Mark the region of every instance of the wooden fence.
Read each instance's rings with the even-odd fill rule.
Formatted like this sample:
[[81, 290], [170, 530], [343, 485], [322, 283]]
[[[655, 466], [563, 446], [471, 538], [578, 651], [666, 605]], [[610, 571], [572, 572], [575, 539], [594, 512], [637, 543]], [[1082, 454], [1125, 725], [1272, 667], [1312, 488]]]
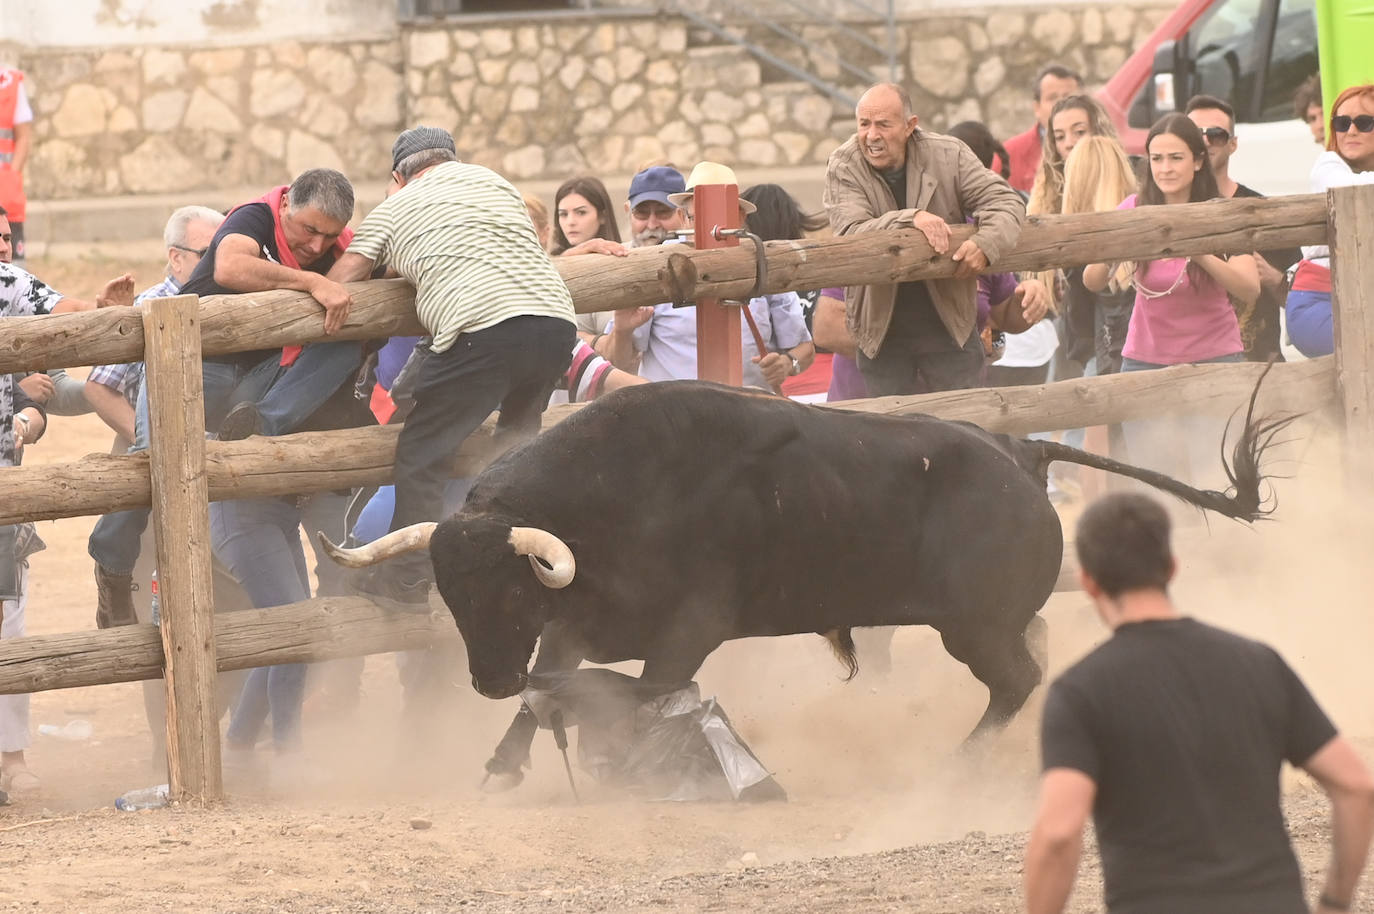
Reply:
[[[435, 601], [431, 615], [388, 615], [363, 598], [319, 598], [276, 608], [213, 615], [207, 504], [212, 500], [323, 491], [390, 480], [397, 428], [386, 427], [223, 442], [204, 441], [201, 357], [323, 339], [322, 311], [308, 296], [290, 291], [201, 298], [184, 296], [148, 302], [141, 310], [113, 310], [0, 321], [0, 372], [146, 360], [152, 448], [143, 456], [93, 455], [68, 464], [1, 469], [0, 524], [152, 506], [157, 540], [162, 623], [0, 641], [0, 695], [165, 677], [168, 697], [168, 763], [172, 790], [183, 799], [214, 800], [222, 795], [215, 671], [415, 648], [458, 637], [448, 613]], [[1218, 202], [1100, 214], [1032, 219], [999, 269], [1032, 270], [1102, 261], [1249, 251], [1332, 243], [1338, 348], [1335, 357], [1275, 366], [1262, 398], [1267, 408], [1311, 410], [1340, 405], [1352, 454], [1374, 449], [1374, 311], [1365, 250], [1374, 242], [1374, 188], [1349, 188], [1318, 196]], [[1194, 412], [1227, 413], [1243, 402], [1263, 366], [1240, 364], [1191, 366], [1011, 389], [985, 389], [849, 402], [844, 407], [893, 414], [927, 413], [1018, 434]], [[707, 297], [739, 298], [754, 286], [754, 253], [746, 247], [701, 251], [659, 247], [611, 262], [593, 256], [558, 260], [579, 312]], [[907, 228], [850, 237], [767, 244], [768, 292], [951, 276], [954, 263], [934, 254], [920, 233]], [[338, 339], [364, 339], [419, 332], [410, 285], [395, 280], [353, 285], [354, 308]], [[454, 464], [453, 475], [471, 475], [496, 456], [488, 425], [467, 440]], [[580, 407], [550, 408], [546, 428]]]

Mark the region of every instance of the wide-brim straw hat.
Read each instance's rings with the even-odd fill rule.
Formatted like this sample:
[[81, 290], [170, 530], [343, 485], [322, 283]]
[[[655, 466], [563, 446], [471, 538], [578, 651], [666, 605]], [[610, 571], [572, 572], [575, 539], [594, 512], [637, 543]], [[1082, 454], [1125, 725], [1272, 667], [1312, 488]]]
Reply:
[[[688, 179], [685, 192], [669, 195], [669, 201], [677, 206], [681, 206], [693, 199], [693, 190], [698, 185], [730, 185], [738, 188], [738, 180], [733, 170], [729, 166], [703, 160], [694, 167]], [[756, 205], [741, 197], [738, 202], [744, 213], [751, 214], [756, 212]]]

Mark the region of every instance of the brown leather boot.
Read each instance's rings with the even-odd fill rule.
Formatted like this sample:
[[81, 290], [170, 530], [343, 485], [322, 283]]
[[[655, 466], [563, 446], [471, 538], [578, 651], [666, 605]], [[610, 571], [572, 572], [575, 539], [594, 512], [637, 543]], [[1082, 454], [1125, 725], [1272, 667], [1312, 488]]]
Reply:
[[132, 599], [132, 575], [112, 573], [97, 563], [95, 567], [95, 577], [97, 585], [97, 602], [96, 625], [101, 629], [134, 624], [138, 622]]

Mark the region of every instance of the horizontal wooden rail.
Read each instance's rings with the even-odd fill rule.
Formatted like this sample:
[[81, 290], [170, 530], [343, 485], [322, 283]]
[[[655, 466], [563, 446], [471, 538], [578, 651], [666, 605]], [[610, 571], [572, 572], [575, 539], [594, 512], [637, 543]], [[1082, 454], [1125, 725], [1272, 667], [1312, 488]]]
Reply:
[[[1016, 248], [995, 265], [996, 270], [1036, 270], [1102, 261], [1139, 260], [1206, 253], [1235, 253], [1323, 243], [1328, 239], [1326, 198], [1307, 195], [1264, 199], [1244, 199], [1068, 216], [1035, 217], [1029, 221]], [[623, 258], [591, 255], [556, 259], [580, 313], [701, 298], [741, 298], [755, 285], [754, 251], [746, 243], [738, 247], [699, 251], [677, 245], [640, 249]], [[936, 256], [920, 231], [900, 229], [835, 238], [769, 242], [767, 292], [946, 277], [956, 268], [948, 256]], [[0, 372], [124, 362], [142, 359], [143, 335], [137, 315], [110, 308], [100, 312], [6, 319], [0, 330]], [[202, 298], [201, 328], [204, 352], [207, 356], [323, 339], [323, 310], [305, 293], [276, 291]], [[351, 285], [355, 302], [348, 323], [334, 339], [363, 339], [422, 333], [413, 309], [413, 288], [401, 280], [381, 280]], [[969, 226], [954, 227], [951, 250], [974, 230]]]
[[[447, 610], [435, 595], [429, 614], [385, 612], [363, 597], [325, 597], [262, 610], [245, 610], [216, 614], [214, 623], [219, 672], [269, 665], [315, 661], [399, 650], [420, 649], [444, 640], [456, 640], [460, 636]], [[108, 629], [0, 640], [0, 694], [14, 694], [161, 678], [164, 659], [159, 629], [149, 623]]]
[[[1227, 414], [1244, 404], [1263, 366], [1252, 363], [1199, 365], [1058, 382], [1042, 387], [990, 388], [854, 401], [831, 405], [840, 408], [897, 415], [923, 413], [975, 423], [987, 429], [1016, 435], [1171, 415], [1195, 413]], [[206, 466], [211, 500], [299, 494], [388, 482], [391, 478], [398, 425], [207, 444]], [[90, 455], [76, 462], [0, 469], [0, 482], [7, 496], [0, 500], [0, 524], [102, 513], [149, 505], [148, 460], [137, 456]], [[1315, 410], [1334, 402], [1336, 387], [1332, 357], [1275, 366], [1264, 385], [1264, 408], [1297, 411]], [[454, 476], [473, 475], [499, 454], [491, 439], [491, 421], [466, 441], [453, 467]], [[542, 420], [546, 429], [582, 406], [565, 405], [549, 409]]]
[[[311, 662], [421, 648], [460, 639], [450, 613], [436, 594], [431, 594], [430, 614], [386, 612], [362, 597], [323, 597], [262, 610], [242, 610], [215, 615], [217, 667], [220, 672], [279, 664]], [[163, 650], [158, 628], [148, 623], [110, 629], [34, 636], [0, 641], [0, 694], [18, 694], [162, 678]], [[1055, 589], [1068, 592], [1079, 590], [1077, 560], [1068, 548]]]

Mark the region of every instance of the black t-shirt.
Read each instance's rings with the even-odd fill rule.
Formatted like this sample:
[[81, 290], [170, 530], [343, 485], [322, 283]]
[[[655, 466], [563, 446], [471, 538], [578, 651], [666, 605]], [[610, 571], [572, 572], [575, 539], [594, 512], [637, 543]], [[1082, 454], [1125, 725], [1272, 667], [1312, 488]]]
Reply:
[[[940, 352], [956, 350], [960, 347], [955, 345], [937, 311], [924, 280], [898, 283], [893, 316], [885, 340], [901, 340], [909, 350], [917, 352]], [[878, 172], [892, 191], [899, 210], [907, 208], [906, 191], [906, 170], [903, 166], [892, 171]]]
[[[230, 213], [215, 233], [206, 253], [179, 292], [201, 296], [223, 294], [235, 294], [240, 291], [224, 287], [215, 281], [214, 276], [217, 249], [222, 240], [229, 235], [243, 235], [257, 242], [265, 259], [278, 264], [282, 263], [276, 239], [274, 219], [269, 204], [262, 202], [253, 202], [239, 207]], [[274, 350], [253, 351], [206, 357], [206, 361], [220, 361], [241, 364], [255, 364], [270, 355]], [[336, 258], [332, 249], [304, 270], [324, 275], [328, 273]]]
[[1293, 914], [1306, 911], [1299, 869], [1290, 845], [1281, 811], [1279, 775], [1283, 760], [1299, 766], [1336, 735], [1334, 727], [1296, 675], [1272, 648], [1189, 619], [1125, 624], [1105, 643], [1063, 674], [1049, 689], [1042, 726], [1043, 767], [1081, 770], [1098, 785], [1093, 812], [1102, 859], [1107, 907], [1111, 914]]

